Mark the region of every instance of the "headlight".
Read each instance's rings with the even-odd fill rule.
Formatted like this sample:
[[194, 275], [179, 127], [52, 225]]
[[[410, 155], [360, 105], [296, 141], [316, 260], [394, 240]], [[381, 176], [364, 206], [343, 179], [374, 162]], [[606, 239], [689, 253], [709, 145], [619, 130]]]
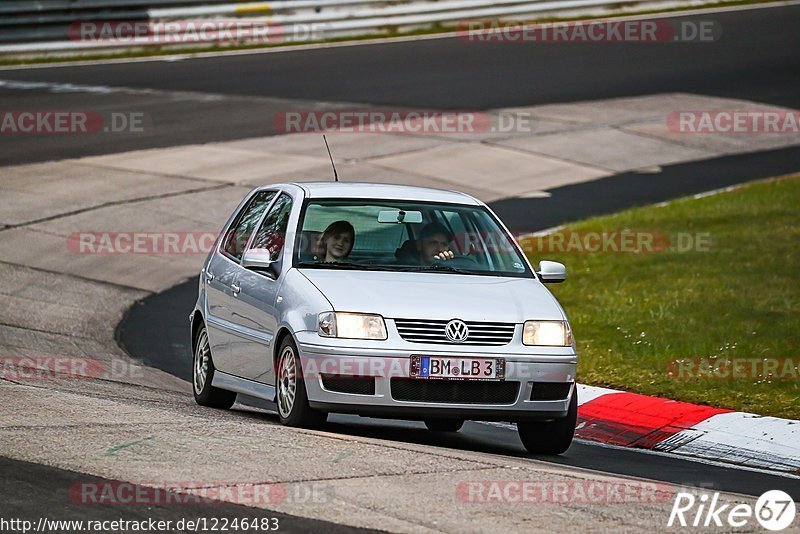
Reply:
[[387, 339], [386, 327], [383, 317], [378, 315], [338, 312], [325, 312], [318, 315], [318, 335], [325, 337], [331, 337], [355, 339], [366, 339], [383, 340]]
[[570, 325], [567, 321], [527, 321], [524, 323], [523, 338], [523, 344], [527, 345], [544, 346], [571, 346], [573, 341]]

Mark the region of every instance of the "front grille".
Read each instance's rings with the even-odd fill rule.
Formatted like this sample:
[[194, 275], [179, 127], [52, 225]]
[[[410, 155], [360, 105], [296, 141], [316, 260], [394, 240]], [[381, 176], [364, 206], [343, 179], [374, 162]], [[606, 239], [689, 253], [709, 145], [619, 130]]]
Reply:
[[[402, 339], [415, 343], [455, 344], [446, 337], [445, 328], [449, 320], [396, 319], [395, 323]], [[505, 345], [510, 343], [516, 326], [512, 323], [480, 322], [474, 322], [466, 321], [469, 332], [467, 340], [457, 344], [462, 345]]]
[[375, 381], [374, 377], [366, 377], [350, 376], [330, 374], [321, 374], [322, 383], [324, 388], [330, 391], [343, 393], [367, 395], [375, 395]]
[[533, 383], [533, 388], [530, 400], [562, 400], [566, 399], [569, 393], [572, 383], [562, 383], [540, 382]]
[[513, 404], [517, 398], [519, 387], [519, 382], [507, 382], [435, 380], [400, 378], [392, 378], [391, 383], [391, 393], [394, 400], [405, 401], [440, 403], [482, 404]]

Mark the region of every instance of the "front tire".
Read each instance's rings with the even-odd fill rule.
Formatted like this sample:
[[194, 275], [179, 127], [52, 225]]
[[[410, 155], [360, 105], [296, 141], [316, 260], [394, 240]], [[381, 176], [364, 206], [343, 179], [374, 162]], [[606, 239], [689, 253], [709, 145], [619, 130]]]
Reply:
[[534, 454], [553, 455], [560, 455], [568, 449], [573, 439], [577, 420], [577, 389], [575, 389], [571, 399], [568, 412], [565, 417], [549, 421], [517, 421], [518, 432], [521, 440], [527, 451]]
[[193, 368], [193, 391], [195, 400], [199, 405], [222, 409], [229, 409], [234, 403], [237, 397], [236, 393], [211, 386], [215, 372], [206, 326], [202, 326], [198, 331], [194, 345]]
[[427, 428], [432, 431], [445, 432], [458, 432], [462, 427], [464, 423], [464, 419], [429, 419], [424, 421]]
[[280, 423], [289, 427], [316, 428], [323, 426], [327, 419], [327, 413], [314, 410], [309, 405], [301, 363], [296, 346], [291, 336], [287, 336], [281, 344], [276, 369], [276, 399]]

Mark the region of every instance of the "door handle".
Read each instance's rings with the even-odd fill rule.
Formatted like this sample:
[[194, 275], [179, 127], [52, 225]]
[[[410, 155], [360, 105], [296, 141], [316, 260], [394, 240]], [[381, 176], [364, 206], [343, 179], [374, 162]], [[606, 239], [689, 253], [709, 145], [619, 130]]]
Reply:
[[230, 286], [233, 292], [233, 295], [236, 296], [238, 295], [241, 289], [241, 287], [235, 284], [231, 284], [231, 286]]
[[211, 272], [207, 271], [206, 271], [205, 275], [206, 277], [206, 281], [207, 283], [213, 281], [214, 277], [214, 276]]

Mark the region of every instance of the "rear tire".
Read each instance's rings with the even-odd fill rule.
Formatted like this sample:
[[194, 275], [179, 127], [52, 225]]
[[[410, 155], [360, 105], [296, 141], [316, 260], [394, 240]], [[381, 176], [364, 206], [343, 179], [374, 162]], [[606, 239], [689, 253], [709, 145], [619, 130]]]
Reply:
[[429, 419], [424, 421], [427, 428], [432, 431], [443, 432], [458, 432], [462, 427], [464, 423], [464, 419]]
[[568, 449], [573, 439], [577, 420], [577, 389], [574, 389], [567, 416], [550, 421], [517, 421], [518, 432], [521, 440], [527, 451], [534, 454], [553, 455], [561, 454]]
[[193, 388], [194, 398], [198, 405], [221, 409], [229, 409], [235, 401], [238, 394], [211, 386], [215, 372], [206, 326], [201, 326], [196, 336], [194, 344], [193, 369]]
[[327, 420], [327, 413], [314, 410], [309, 405], [301, 363], [296, 346], [291, 336], [287, 336], [281, 344], [278, 355], [278, 361], [276, 367], [276, 401], [281, 424], [292, 427], [311, 428], [321, 428]]

